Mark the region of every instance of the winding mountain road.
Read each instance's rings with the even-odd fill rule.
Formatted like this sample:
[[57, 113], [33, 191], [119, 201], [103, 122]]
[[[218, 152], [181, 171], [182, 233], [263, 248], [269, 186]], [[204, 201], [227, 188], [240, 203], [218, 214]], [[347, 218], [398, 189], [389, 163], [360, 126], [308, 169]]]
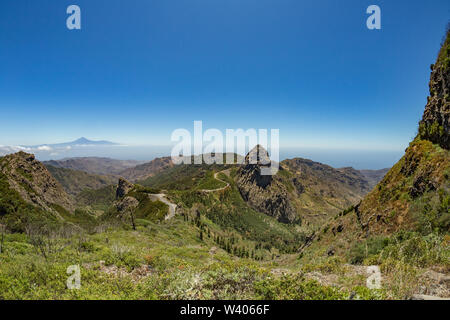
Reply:
[[[169, 220], [173, 218], [176, 214], [177, 205], [176, 204], [171, 202], [167, 199], [167, 195], [163, 193], [159, 193], [161, 194], [150, 194], [149, 196], [152, 201], [158, 201], [158, 200], [169, 206], [169, 213], [165, 216], [165, 220]], [[214, 189], [205, 189], [199, 190], [202, 192], [207, 193], [216, 192], [224, 190], [229, 187], [231, 187], [229, 183], [218, 178], [218, 174], [219, 174], [226, 171], [226, 170], [222, 171], [219, 171], [214, 174], [214, 178], [219, 181], [226, 184], [225, 186], [220, 188]]]
[[220, 188], [214, 189], [202, 189], [201, 192], [207, 193], [216, 192], [224, 190], [230, 186], [230, 184], [225, 181], [222, 180], [218, 178], [218, 174], [222, 173], [222, 172], [226, 171], [225, 169], [224, 171], [220, 171], [215, 173], [214, 176], [215, 179], [221, 182], [226, 184], [225, 186]]
[[175, 216], [176, 212], [177, 205], [171, 202], [167, 199], [165, 194], [153, 194], [149, 195], [153, 202], [158, 200], [169, 206], [169, 213], [165, 216], [165, 220], [167, 220], [171, 219]]

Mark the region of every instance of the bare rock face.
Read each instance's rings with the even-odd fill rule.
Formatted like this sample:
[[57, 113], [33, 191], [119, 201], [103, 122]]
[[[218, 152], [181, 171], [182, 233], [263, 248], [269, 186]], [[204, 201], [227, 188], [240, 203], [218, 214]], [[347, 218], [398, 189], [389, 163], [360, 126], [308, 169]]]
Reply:
[[262, 146], [258, 145], [247, 154], [244, 165], [239, 169], [237, 177], [237, 183], [240, 193], [244, 200], [248, 202], [251, 207], [258, 211], [266, 214], [275, 218], [279, 221], [285, 223], [294, 223], [297, 219], [297, 215], [288, 198], [288, 193], [284, 185], [273, 176], [261, 174], [261, 169], [270, 165], [270, 159], [267, 152]]
[[243, 168], [239, 171], [247, 178], [248, 182], [253, 183], [258, 187], [262, 188], [266, 188], [272, 181], [273, 176], [269, 175], [262, 175], [261, 171], [262, 168], [270, 166], [270, 159], [266, 150], [262, 146], [258, 145], [254, 148], [246, 155]]
[[116, 200], [114, 204], [116, 208], [120, 215], [132, 212], [139, 205], [139, 201], [135, 198], [131, 196], [126, 195], [134, 188], [133, 184], [122, 178], [120, 178], [118, 184], [116, 195]]
[[53, 177], [43, 164], [37, 160], [33, 154], [28, 154], [24, 152], [17, 153], [8, 155], [0, 159], [0, 171], [6, 176], [11, 187], [18, 192], [23, 199], [27, 202], [40, 207], [47, 211], [57, 213], [53, 205], [57, 205], [70, 212], [74, 209], [73, 201], [63, 188]]
[[130, 211], [139, 206], [139, 201], [135, 198], [130, 196], [126, 196], [126, 197], [115, 203], [116, 207], [120, 214], [121, 213], [125, 213]]
[[429, 84], [430, 94], [423, 116], [423, 118], [419, 125], [419, 136], [434, 143], [438, 144], [443, 148], [450, 149], [450, 63], [450, 29], [447, 33], [447, 37], [441, 49], [437, 60], [435, 64], [431, 66], [431, 75]]
[[[450, 145], [449, 132], [450, 122], [450, 29], [449, 29], [435, 64], [431, 66], [432, 71], [429, 84], [430, 94], [422, 119], [419, 124], [419, 135], [411, 142], [404, 155], [391, 169], [382, 180], [362, 201], [355, 209], [364, 234], [391, 234], [400, 230], [415, 230], [419, 228], [448, 229], [447, 217], [448, 209], [442, 200], [447, 196], [450, 189], [448, 174], [450, 167], [449, 149]], [[419, 217], [426, 217], [426, 224]]]
[[134, 185], [122, 178], [120, 178], [118, 183], [118, 187], [116, 193], [116, 199], [119, 199], [124, 197], [129, 191], [133, 189]]

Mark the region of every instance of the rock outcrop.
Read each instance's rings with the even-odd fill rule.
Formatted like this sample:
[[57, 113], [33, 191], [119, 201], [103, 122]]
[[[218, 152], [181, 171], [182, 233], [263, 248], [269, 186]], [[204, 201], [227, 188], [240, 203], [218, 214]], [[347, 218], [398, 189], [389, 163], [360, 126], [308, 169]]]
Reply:
[[139, 202], [136, 198], [129, 196], [127, 196], [125, 197], [119, 201], [116, 202], [115, 205], [119, 213], [124, 213], [129, 212], [139, 206]]
[[296, 211], [289, 201], [288, 193], [285, 186], [278, 180], [276, 176], [267, 175], [263, 175], [261, 171], [265, 167], [270, 166], [270, 159], [267, 152], [262, 146], [258, 145], [247, 154], [243, 166], [239, 169], [237, 177], [237, 184], [242, 197], [252, 208], [275, 218], [279, 221], [285, 223], [294, 223], [298, 218]]
[[72, 212], [74, 208], [73, 200], [64, 190], [60, 183], [56, 181], [44, 165], [35, 159], [35, 155], [22, 152], [8, 155], [0, 159], [0, 172], [6, 177], [11, 188], [17, 191], [24, 200], [45, 210], [50, 212], [57, 213], [55, 205], [61, 207], [70, 212]]
[[117, 190], [116, 193], [116, 199], [118, 199], [122, 198], [130, 191], [134, 188], [134, 185], [122, 178], [119, 179]]
[[128, 214], [131, 214], [134, 209], [139, 206], [139, 201], [134, 197], [127, 194], [134, 189], [134, 185], [126, 180], [120, 177], [118, 184], [116, 192], [116, 201], [113, 203], [122, 219], [128, 217]]
[[434, 65], [431, 65], [431, 73], [429, 85], [430, 95], [428, 99], [422, 119], [419, 125], [419, 136], [434, 143], [438, 144], [443, 148], [450, 149], [450, 63], [450, 29], [447, 33], [447, 37], [439, 53], [438, 59]]

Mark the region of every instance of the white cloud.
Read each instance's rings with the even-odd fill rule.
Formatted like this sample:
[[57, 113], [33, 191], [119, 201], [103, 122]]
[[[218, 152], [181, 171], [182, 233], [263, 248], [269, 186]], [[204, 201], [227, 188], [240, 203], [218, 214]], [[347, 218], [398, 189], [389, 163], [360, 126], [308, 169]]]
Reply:
[[40, 146], [36, 149], [39, 151], [51, 151], [52, 149], [51, 147], [44, 145], [45, 146]]

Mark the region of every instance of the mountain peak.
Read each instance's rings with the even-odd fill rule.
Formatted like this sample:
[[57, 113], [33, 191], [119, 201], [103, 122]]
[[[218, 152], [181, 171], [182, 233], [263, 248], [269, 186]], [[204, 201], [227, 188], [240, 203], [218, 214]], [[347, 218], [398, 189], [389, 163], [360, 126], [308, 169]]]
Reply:
[[35, 155], [33, 154], [27, 153], [23, 151], [19, 151], [19, 152], [12, 154], [9, 156], [22, 159], [26, 161], [31, 161], [35, 160]]
[[80, 143], [86, 143], [91, 142], [91, 141], [84, 137], [82, 137], [78, 139], [73, 142]]
[[75, 144], [82, 145], [93, 144], [97, 145], [102, 144], [109, 144], [107, 145], [115, 144], [115, 143], [103, 140], [99, 141], [90, 140], [84, 137], [82, 137], [72, 142], [68, 143], [69, 144]]
[[267, 151], [264, 147], [259, 144], [249, 151], [245, 158], [245, 164], [264, 165], [270, 165], [271, 161], [269, 155]]

